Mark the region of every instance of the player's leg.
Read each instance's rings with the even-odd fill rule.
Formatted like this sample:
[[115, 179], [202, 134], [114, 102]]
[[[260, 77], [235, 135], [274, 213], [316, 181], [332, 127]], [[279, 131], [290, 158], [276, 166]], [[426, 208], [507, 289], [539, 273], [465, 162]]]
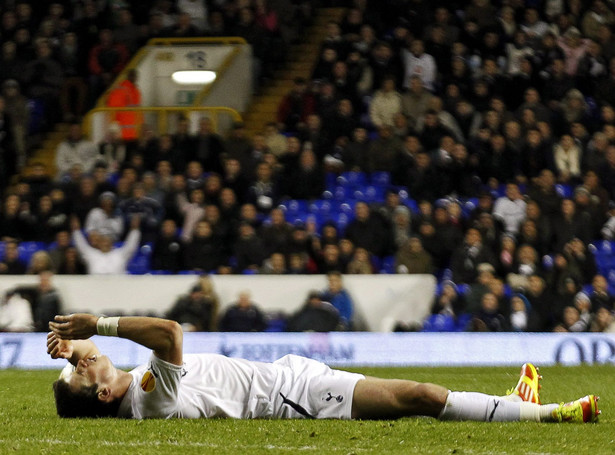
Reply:
[[[436, 417], [442, 420], [467, 420], [491, 422], [518, 421], [559, 422], [563, 421], [580, 422], [594, 422], [599, 414], [596, 397], [591, 395], [567, 404], [561, 405], [556, 404], [540, 405], [535, 402], [511, 400], [507, 397], [494, 396], [472, 392], [449, 392], [446, 388], [433, 384], [401, 380], [390, 380], [374, 378], [367, 378], [358, 382], [355, 388], [352, 405], [352, 417], [367, 419], [392, 419], [407, 416], [427, 416]], [[538, 400], [538, 376], [532, 385], [536, 393], [532, 401]], [[522, 368], [522, 377], [526, 374]], [[515, 397], [525, 399], [522, 395]]]
[[449, 392], [446, 388], [433, 384], [421, 383], [413, 381], [367, 377], [366, 379], [358, 381], [354, 390], [352, 406], [352, 418], [367, 419], [393, 419], [408, 416], [426, 416], [437, 417], [443, 410]]

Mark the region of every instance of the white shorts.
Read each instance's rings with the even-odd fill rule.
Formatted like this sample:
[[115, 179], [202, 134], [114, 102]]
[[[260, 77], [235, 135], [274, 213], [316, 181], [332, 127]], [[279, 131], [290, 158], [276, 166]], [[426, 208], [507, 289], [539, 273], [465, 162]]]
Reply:
[[364, 375], [332, 369], [321, 362], [294, 355], [287, 355], [278, 360], [273, 364], [283, 368], [285, 380], [274, 399], [273, 408], [273, 418], [282, 418], [351, 419], [352, 405], [355, 386], [359, 380], [364, 379]]

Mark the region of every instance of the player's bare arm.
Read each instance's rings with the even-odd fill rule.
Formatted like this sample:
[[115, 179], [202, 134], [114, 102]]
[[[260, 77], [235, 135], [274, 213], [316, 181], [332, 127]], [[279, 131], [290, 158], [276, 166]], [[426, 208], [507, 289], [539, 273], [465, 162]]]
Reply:
[[47, 353], [54, 359], [60, 359], [60, 358], [68, 360], [72, 365], [77, 366], [79, 360], [91, 358], [100, 355], [100, 352], [95, 344], [90, 340], [65, 340], [60, 338], [53, 332], [49, 332], [47, 336]]
[[[176, 322], [164, 319], [145, 317], [121, 317], [118, 322], [117, 331], [117, 336], [128, 339], [153, 350], [156, 356], [163, 360], [176, 365], [182, 365], [183, 332], [180, 325]], [[54, 321], [48, 325], [57, 339], [63, 340], [73, 340], [73, 348], [75, 341], [83, 341], [98, 333], [97, 328], [98, 317], [90, 314], [80, 313], [66, 316], [56, 316]], [[57, 349], [66, 349], [64, 345], [59, 344]], [[50, 348], [48, 340], [48, 353]], [[91, 345], [95, 345], [90, 341]]]

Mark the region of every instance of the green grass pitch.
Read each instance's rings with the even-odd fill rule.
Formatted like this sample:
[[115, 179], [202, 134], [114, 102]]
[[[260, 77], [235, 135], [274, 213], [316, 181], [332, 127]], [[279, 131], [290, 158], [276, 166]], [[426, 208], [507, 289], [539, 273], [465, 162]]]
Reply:
[[[542, 402], [568, 401], [591, 393], [601, 396], [599, 404], [603, 412], [597, 424], [570, 424], [443, 422], [428, 418], [408, 418], [395, 421], [362, 421], [254, 420], [248, 421], [226, 420], [175, 420], [125, 421], [112, 419], [90, 420], [63, 420], [55, 415], [51, 386], [59, 371], [0, 370], [0, 454], [182, 454], [283, 454], [287, 453], [326, 454], [546, 454], [615, 454], [615, 407], [613, 403], [613, 392], [615, 384], [615, 366], [591, 366], [568, 367], [554, 366], [541, 368], [543, 376]], [[352, 370], [375, 376], [404, 378], [441, 384], [455, 390], [479, 391], [491, 394], [502, 394], [517, 382], [518, 367], [483, 368], [365, 368]]]

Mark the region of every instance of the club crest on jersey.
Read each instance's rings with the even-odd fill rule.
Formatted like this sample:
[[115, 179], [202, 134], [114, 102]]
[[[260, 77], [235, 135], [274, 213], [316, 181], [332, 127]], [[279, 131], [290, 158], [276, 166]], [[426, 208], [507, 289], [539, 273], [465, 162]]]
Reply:
[[141, 389], [147, 393], [151, 392], [155, 389], [156, 385], [156, 379], [154, 375], [150, 371], [146, 371], [142, 378], [141, 383]]
[[341, 395], [333, 395], [329, 392], [327, 392], [327, 397], [323, 399], [328, 402], [332, 400], [334, 400], [339, 403], [341, 403], [343, 400], [343, 396]]

